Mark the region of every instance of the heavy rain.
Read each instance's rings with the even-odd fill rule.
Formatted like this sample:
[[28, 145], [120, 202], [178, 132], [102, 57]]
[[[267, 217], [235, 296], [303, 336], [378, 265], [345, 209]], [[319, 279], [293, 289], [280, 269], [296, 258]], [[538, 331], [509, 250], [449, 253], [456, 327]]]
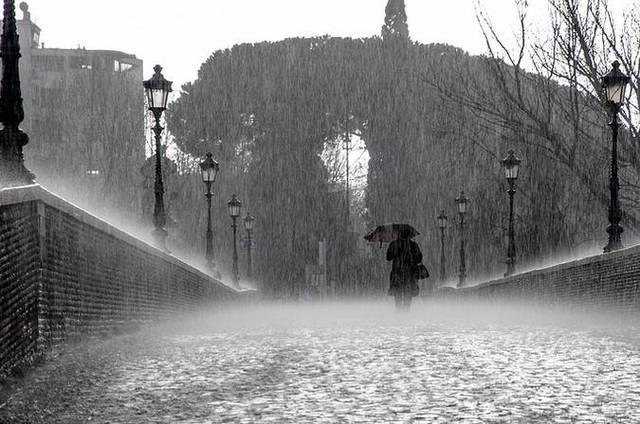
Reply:
[[640, 369], [640, 213], [640, 66], [640, 3], [634, 0], [544, 0], [426, 2], [422, 0], [220, 1], [121, 0], [80, 7], [71, 0], [55, 2], [3, 0], [0, 156], [0, 423], [379, 423], [640, 422], [640, 391], [635, 387]]

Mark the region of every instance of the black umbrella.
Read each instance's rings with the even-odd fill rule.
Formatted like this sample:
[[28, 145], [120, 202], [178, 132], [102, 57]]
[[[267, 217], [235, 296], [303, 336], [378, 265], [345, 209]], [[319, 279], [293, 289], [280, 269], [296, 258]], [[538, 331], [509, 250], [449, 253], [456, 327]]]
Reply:
[[370, 242], [388, 243], [400, 238], [400, 235], [403, 235], [407, 238], [413, 238], [420, 234], [415, 228], [408, 224], [402, 224], [394, 223], [392, 224], [386, 224], [378, 226], [375, 230], [366, 235], [364, 239]]

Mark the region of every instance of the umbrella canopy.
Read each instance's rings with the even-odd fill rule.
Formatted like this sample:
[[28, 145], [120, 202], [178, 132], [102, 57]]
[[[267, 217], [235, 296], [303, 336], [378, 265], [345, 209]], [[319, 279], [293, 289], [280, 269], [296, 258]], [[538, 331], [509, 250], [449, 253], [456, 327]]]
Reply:
[[406, 238], [413, 238], [420, 234], [415, 228], [408, 224], [400, 224], [394, 223], [392, 224], [386, 224], [378, 226], [375, 230], [366, 235], [364, 239], [371, 242], [389, 243], [399, 238], [401, 234], [406, 235]]

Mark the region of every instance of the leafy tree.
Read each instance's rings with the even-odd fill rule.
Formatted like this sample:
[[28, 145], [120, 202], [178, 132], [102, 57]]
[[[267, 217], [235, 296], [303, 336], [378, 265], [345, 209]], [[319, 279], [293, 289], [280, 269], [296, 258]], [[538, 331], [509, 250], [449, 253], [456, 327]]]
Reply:
[[[606, 180], [601, 163], [606, 163], [606, 151], [598, 141], [607, 129], [592, 100], [546, 75], [524, 72], [518, 64], [492, 57], [473, 57], [452, 46], [409, 43], [403, 1], [389, 1], [383, 36], [363, 39], [319, 37], [240, 45], [214, 53], [201, 67], [197, 81], [183, 86], [183, 94], [169, 110], [167, 119], [181, 150], [198, 158], [211, 150], [222, 167], [217, 193], [215, 233], [221, 261], [229, 263], [230, 235], [224, 201], [237, 192], [256, 218], [257, 247], [255, 265], [266, 290], [278, 295], [300, 294], [305, 264], [316, 262], [318, 240], [328, 239], [331, 277], [337, 281], [342, 294], [369, 289], [382, 293], [387, 283], [386, 263], [379, 248], [365, 254], [353, 242], [358, 235], [350, 234], [344, 218], [344, 190], [336, 193], [331, 182], [336, 180], [321, 158], [322, 153], [345, 133], [344, 116], [352, 116], [350, 127], [366, 144], [370, 158], [363, 214], [371, 227], [384, 222], [405, 221], [418, 227], [427, 265], [437, 270], [439, 235], [434, 218], [444, 208], [451, 218], [447, 248], [447, 269], [456, 270], [458, 239], [454, 199], [463, 187], [472, 200], [466, 235], [469, 273], [478, 280], [502, 274], [507, 222], [506, 184], [499, 161], [514, 145], [524, 162], [517, 201], [516, 227], [520, 262], [531, 263], [602, 239], [602, 214], [592, 212], [592, 205], [605, 190], [596, 182]], [[183, 216], [177, 219], [199, 244], [203, 243], [193, 219]], [[202, 202], [200, 187], [180, 202], [190, 211], [189, 203]], [[584, 123], [576, 128], [576, 117]]]

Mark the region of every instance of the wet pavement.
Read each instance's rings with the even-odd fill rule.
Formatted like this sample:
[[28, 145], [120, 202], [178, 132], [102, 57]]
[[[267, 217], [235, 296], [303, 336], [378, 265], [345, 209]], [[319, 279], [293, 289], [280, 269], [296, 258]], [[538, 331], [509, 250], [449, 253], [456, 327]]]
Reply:
[[417, 303], [409, 314], [395, 314], [390, 302], [325, 305], [254, 305], [241, 309], [218, 311], [138, 334], [81, 344], [58, 352], [20, 381], [13, 383], [0, 400], [0, 422], [59, 423], [375, 423], [386, 422], [543, 423], [640, 422], [640, 337], [637, 326], [621, 319], [606, 320], [592, 315], [575, 316], [558, 312], [514, 308]]

